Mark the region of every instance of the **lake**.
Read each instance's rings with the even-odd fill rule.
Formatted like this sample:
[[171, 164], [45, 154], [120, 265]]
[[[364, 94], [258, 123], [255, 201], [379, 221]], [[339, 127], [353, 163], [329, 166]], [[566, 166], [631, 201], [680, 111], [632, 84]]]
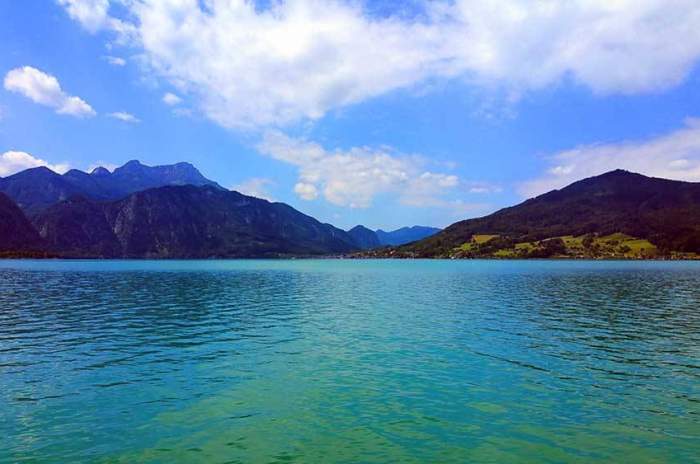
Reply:
[[477, 462], [481, 463], [700, 462], [700, 262], [475, 261], [353, 261], [333, 260], [259, 261], [11, 261], [0, 261], [0, 462], [163, 462], [249, 463], [254, 462]]

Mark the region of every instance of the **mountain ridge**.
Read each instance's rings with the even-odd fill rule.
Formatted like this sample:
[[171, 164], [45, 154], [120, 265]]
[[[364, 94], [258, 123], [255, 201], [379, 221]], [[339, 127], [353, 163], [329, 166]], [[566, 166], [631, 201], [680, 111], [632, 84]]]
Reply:
[[[44, 167], [30, 169], [0, 180], [0, 253], [39, 253], [67, 257], [118, 258], [205, 258], [330, 256], [436, 258], [539, 258], [554, 257], [609, 258], [700, 257], [700, 184], [649, 177], [620, 169], [578, 181], [483, 217], [459, 221], [436, 233], [434, 228], [414, 226], [387, 232], [358, 225], [347, 232], [308, 216], [283, 203], [276, 203], [227, 190], [205, 178], [189, 162], [151, 168], [132, 160], [113, 172], [97, 167], [90, 174], [75, 169], [60, 175]], [[386, 235], [395, 234], [395, 240], [410, 240], [410, 233], [426, 234], [425, 238], [397, 245], [385, 245]], [[176, 183], [136, 191], [114, 198], [117, 192], [163, 182]]]
[[76, 169], [72, 169], [61, 175], [44, 166], [28, 169], [4, 178], [0, 178], [0, 191], [9, 196], [30, 218], [52, 205], [78, 195], [94, 200], [116, 200], [138, 191], [169, 185], [210, 185], [223, 190], [221, 186], [205, 177], [191, 164], [182, 162], [171, 165], [147, 166], [136, 160], [132, 160], [111, 172], [101, 166], [88, 173]]
[[271, 203], [265, 200], [210, 186], [167, 186], [136, 192], [122, 199], [110, 201], [95, 201], [80, 196], [52, 205], [34, 218], [33, 223], [50, 251], [68, 257], [127, 258], [248, 258], [338, 254], [358, 249], [353, 240], [346, 232], [308, 216], [283, 203]]
[[413, 225], [415, 226], [406, 226], [390, 231], [385, 231], [379, 228], [375, 231], [381, 244], [384, 245], [401, 245], [426, 238], [443, 230], [438, 228], [425, 226]]
[[376, 232], [362, 225], [358, 225], [347, 231], [348, 233], [353, 239], [358, 246], [360, 248], [364, 250], [377, 248], [383, 245], [382, 244], [377, 236]]
[[[375, 256], [442, 258], [469, 257], [547, 257], [557, 255], [568, 255], [567, 243], [575, 245], [576, 252], [585, 257], [625, 256], [615, 247], [608, 255], [585, 249], [584, 238], [590, 236], [585, 242], [591, 246], [596, 245], [596, 241], [619, 233], [627, 243], [635, 239], [648, 241], [656, 250], [656, 256], [667, 256], [673, 252], [686, 253], [700, 253], [700, 184], [649, 177], [622, 170], [616, 170], [575, 182], [566, 187], [548, 192], [514, 206], [504, 208], [488, 216], [460, 221], [451, 225], [438, 234], [411, 244], [385, 250]], [[559, 238], [561, 242], [547, 242]]]
[[373, 230], [362, 225], [358, 225], [347, 231], [353, 237], [360, 248], [364, 250], [370, 250], [392, 245], [396, 246], [416, 241], [434, 234], [442, 229], [424, 226], [408, 226], [393, 230], [388, 232], [381, 229]]

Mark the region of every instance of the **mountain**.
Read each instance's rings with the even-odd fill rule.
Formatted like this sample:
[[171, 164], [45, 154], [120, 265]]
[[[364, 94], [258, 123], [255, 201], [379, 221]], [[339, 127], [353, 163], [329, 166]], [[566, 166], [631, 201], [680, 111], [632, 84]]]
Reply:
[[76, 186], [69, 180], [45, 167], [39, 167], [26, 170], [8, 177], [0, 179], [0, 191], [12, 199], [26, 214], [30, 216], [55, 203], [81, 193], [82, 189]]
[[560, 190], [555, 190], [485, 217], [458, 222], [435, 235], [415, 243], [387, 251], [389, 255], [417, 257], [545, 257], [558, 255], [586, 257], [636, 257], [667, 255], [674, 253], [700, 253], [700, 184], [653, 178], [621, 170], [617, 170], [599, 176], [581, 180]]
[[363, 250], [369, 250], [378, 248], [389, 245], [397, 246], [416, 241], [434, 234], [442, 229], [420, 226], [404, 227], [393, 231], [387, 232], [380, 229], [374, 231], [362, 225], [358, 225], [347, 232], [352, 237], [359, 248]]
[[8, 197], [4, 194], [0, 192], [0, 252], [17, 252], [37, 249], [41, 244], [41, 239], [28, 220], [17, 205]]
[[69, 257], [158, 258], [272, 257], [346, 254], [366, 249], [354, 256], [398, 257], [531, 258], [562, 257], [601, 258], [700, 257], [700, 184], [659, 179], [619, 170], [583, 180], [481, 218], [460, 221], [441, 231], [426, 227], [408, 227], [389, 232], [357, 226], [347, 232], [322, 223], [282, 203], [273, 203], [224, 189], [205, 178], [190, 164], [149, 167], [134, 161], [112, 172], [100, 167], [89, 173], [73, 170], [61, 175], [46, 168], [33, 168], [0, 180], [0, 204], [0, 250], [5, 256], [38, 254]]
[[267, 257], [345, 253], [357, 249], [352, 238], [347, 233], [328, 224], [323, 224], [283, 203], [275, 203], [209, 185], [201, 186], [186, 185], [161, 187], [138, 192], [116, 201], [97, 201], [83, 197], [75, 197], [51, 206], [36, 216], [32, 222], [51, 252], [70, 257], [145, 258], [202, 258]]
[[376, 232], [361, 225], [358, 225], [348, 231], [348, 233], [358, 247], [359, 248], [364, 250], [377, 248], [383, 245], [380, 242]]
[[391, 245], [396, 246], [405, 244], [425, 238], [435, 234], [441, 231], [441, 229], [431, 227], [419, 226], [414, 226], [410, 227], [405, 227], [387, 232], [380, 229], [375, 232], [381, 245]]
[[52, 205], [78, 195], [93, 200], [117, 200], [137, 191], [169, 185], [191, 185], [202, 186], [207, 185], [222, 189], [218, 184], [205, 178], [195, 167], [188, 163], [179, 163], [172, 165], [150, 167], [133, 160], [111, 172], [103, 168], [97, 168], [89, 174], [79, 170], [71, 170], [62, 175], [56, 173], [45, 167], [32, 168], [5, 178], [0, 178], [0, 191], [9, 196], [30, 218]]
[[131, 160], [121, 167], [117, 168], [108, 176], [109, 171], [103, 170], [94, 170], [90, 175], [106, 183], [110, 183], [115, 191], [121, 190], [122, 194], [127, 194], [143, 190], [169, 185], [186, 185], [203, 186], [207, 185], [222, 189], [218, 184], [206, 178], [191, 164], [182, 162], [176, 164], [150, 167], [142, 164], [137, 160]]

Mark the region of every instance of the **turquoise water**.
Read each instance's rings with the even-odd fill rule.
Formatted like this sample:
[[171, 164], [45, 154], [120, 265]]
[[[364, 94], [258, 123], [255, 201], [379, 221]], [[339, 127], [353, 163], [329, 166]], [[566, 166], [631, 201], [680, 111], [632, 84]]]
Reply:
[[209, 462], [532, 462], [700, 462], [700, 262], [451, 261], [318, 261], [0, 261], [0, 462]]

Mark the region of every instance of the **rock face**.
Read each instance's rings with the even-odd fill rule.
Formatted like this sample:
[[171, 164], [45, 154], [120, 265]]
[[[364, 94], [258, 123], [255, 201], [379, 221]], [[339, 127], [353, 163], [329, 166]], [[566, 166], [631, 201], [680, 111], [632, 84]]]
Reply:
[[162, 187], [134, 193], [120, 200], [101, 202], [83, 198], [75, 198], [52, 206], [35, 217], [34, 225], [51, 250], [65, 256], [85, 257], [168, 258], [265, 257], [343, 253], [357, 249], [352, 238], [346, 232], [307, 216], [282, 203], [275, 203], [210, 186], [187, 185]]
[[38, 249], [41, 245], [41, 239], [30, 223], [16, 204], [8, 197], [4, 194], [0, 193], [0, 252], [17, 252], [28, 251]]
[[195, 167], [188, 163], [179, 163], [172, 165], [149, 167], [134, 160], [117, 169], [112, 173], [103, 168], [97, 168], [89, 174], [78, 170], [72, 170], [62, 175], [56, 173], [45, 167], [29, 169], [0, 180], [0, 191], [8, 195], [30, 218], [52, 205], [78, 195], [93, 200], [117, 200], [137, 191], [169, 185], [191, 185], [202, 186], [207, 185], [222, 189], [218, 184], [205, 178]]
[[422, 226], [413, 226], [411, 227], [405, 227], [387, 232], [380, 229], [376, 231], [376, 233], [381, 245], [391, 245], [396, 246], [406, 244], [415, 241], [420, 240], [435, 234], [441, 231], [441, 229], [437, 228]]
[[351, 236], [358, 248], [365, 250], [376, 248], [380, 247], [382, 245], [379, 240], [375, 232], [361, 225], [358, 225], [348, 231], [348, 234]]
[[700, 183], [692, 183], [653, 178], [620, 170], [616, 170], [605, 174], [576, 182], [560, 190], [555, 190], [524, 202], [516, 206], [503, 209], [489, 216], [455, 223], [436, 235], [398, 249], [399, 254], [423, 257], [448, 256], [454, 248], [470, 241], [471, 237], [478, 234], [492, 234], [513, 240], [524, 242], [571, 235], [576, 236], [591, 234], [599, 236], [620, 233], [650, 241], [662, 251], [700, 252]]

